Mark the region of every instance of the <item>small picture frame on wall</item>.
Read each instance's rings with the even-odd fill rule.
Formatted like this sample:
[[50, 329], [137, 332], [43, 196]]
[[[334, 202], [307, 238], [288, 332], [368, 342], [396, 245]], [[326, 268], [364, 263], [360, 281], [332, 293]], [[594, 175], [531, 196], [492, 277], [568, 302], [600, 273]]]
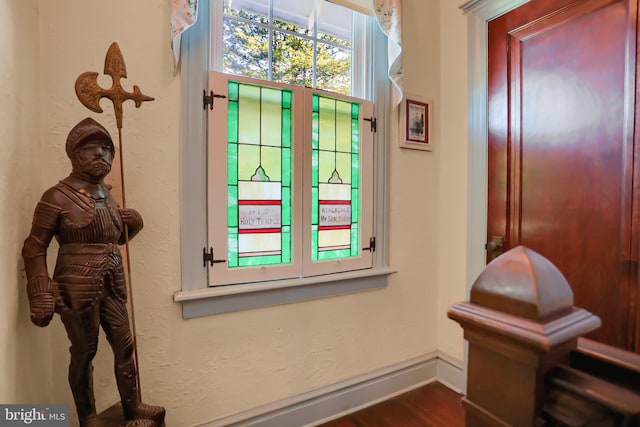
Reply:
[[431, 118], [433, 105], [432, 100], [411, 94], [406, 94], [405, 99], [401, 102], [400, 115], [401, 122], [399, 127], [401, 134], [399, 140], [400, 147], [405, 148], [429, 151], [432, 151], [432, 141], [431, 134], [432, 122]]

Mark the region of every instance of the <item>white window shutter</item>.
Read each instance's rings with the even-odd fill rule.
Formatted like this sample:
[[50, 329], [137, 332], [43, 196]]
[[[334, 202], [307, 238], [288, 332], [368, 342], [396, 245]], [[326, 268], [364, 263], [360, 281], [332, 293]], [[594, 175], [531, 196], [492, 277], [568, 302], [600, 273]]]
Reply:
[[[373, 103], [369, 101], [322, 91], [309, 89], [305, 94], [306, 99], [305, 104], [311, 105], [311, 98], [315, 92], [319, 94], [325, 93], [331, 98], [360, 103], [359, 131], [360, 173], [360, 218], [358, 222], [359, 234], [359, 256], [320, 261], [312, 261], [310, 241], [305, 242], [304, 253], [304, 264], [303, 269], [305, 276], [311, 276], [371, 268], [373, 264], [373, 253], [374, 248], [370, 248], [370, 239], [374, 238], [373, 233], [373, 170], [374, 132], [371, 120], [374, 120]], [[306, 192], [305, 197], [304, 221], [306, 237], [311, 235], [312, 214], [310, 210], [311, 204], [311, 194]], [[305, 145], [309, 151], [311, 145], [311, 127], [305, 130]], [[305, 170], [311, 170], [311, 155], [305, 155]], [[306, 174], [305, 178], [309, 179], [311, 174]]]
[[[264, 87], [285, 88], [293, 92], [292, 120], [295, 124], [303, 121], [304, 110], [302, 106], [304, 99], [303, 88], [274, 82], [263, 81], [237, 76], [232, 77], [218, 72], [210, 72], [209, 88], [222, 98], [215, 98], [213, 109], [209, 111], [208, 148], [208, 215], [209, 247], [213, 248], [214, 256], [218, 262], [208, 264], [209, 272], [209, 286], [263, 281], [299, 277], [302, 273], [302, 227], [295, 228], [293, 234], [294, 250], [291, 263], [277, 265], [234, 268], [230, 268], [226, 259], [229, 253], [229, 242], [227, 234], [228, 215], [227, 172], [228, 98], [228, 80], [262, 85]], [[302, 214], [302, 174], [301, 168], [294, 168], [292, 176], [294, 189], [291, 197], [294, 202], [292, 207], [294, 218], [300, 218]], [[293, 146], [293, 163], [301, 164], [302, 147]], [[302, 126], [295, 126], [292, 140], [302, 140]]]

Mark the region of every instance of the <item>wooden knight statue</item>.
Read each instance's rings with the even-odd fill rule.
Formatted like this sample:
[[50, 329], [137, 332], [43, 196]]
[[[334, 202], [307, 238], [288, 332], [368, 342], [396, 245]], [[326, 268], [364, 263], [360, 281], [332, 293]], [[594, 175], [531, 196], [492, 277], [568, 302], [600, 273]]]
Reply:
[[[81, 427], [92, 427], [102, 425], [96, 412], [92, 380], [92, 362], [97, 350], [99, 327], [103, 329], [114, 353], [115, 375], [125, 419], [122, 425], [144, 427], [160, 426], [164, 421], [165, 411], [163, 407], [147, 405], [141, 401], [137, 382], [137, 369], [134, 356], [134, 342], [126, 306], [127, 294], [122, 258], [119, 246], [125, 243], [125, 236], [134, 237], [143, 227], [142, 217], [135, 209], [119, 208], [103, 179], [110, 172], [115, 150], [109, 131], [93, 119], [87, 117], [72, 128], [66, 141], [66, 152], [71, 161], [72, 169], [71, 174], [46, 191], [36, 206], [30, 233], [24, 243], [22, 252], [27, 276], [27, 286], [32, 322], [41, 327], [47, 326], [55, 313], [59, 314], [71, 343], [70, 350], [69, 381]], [[46, 257], [47, 249], [54, 236], [60, 245], [53, 277], [47, 270]]]

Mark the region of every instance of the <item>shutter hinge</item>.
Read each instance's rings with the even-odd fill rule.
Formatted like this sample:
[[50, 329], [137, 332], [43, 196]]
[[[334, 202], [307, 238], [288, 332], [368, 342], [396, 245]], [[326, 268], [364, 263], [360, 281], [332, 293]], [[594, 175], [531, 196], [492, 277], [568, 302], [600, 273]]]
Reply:
[[225, 100], [226, 96], [221, 94], [216, 94], [212, 91], [209, 92], [209, 95], [207, 95], [206, 90], [203, 90], [203, 109], [207, 110], [208, 105], [210, 110], [213, 110], [214, 98], [221, 98]]
[[376, 248], [376, 240], [375, 235], [374, 237], [370, 237], [369, 243], [369, 247], [362, 248], [363, 251], [366, 250], [373, 252], [375, 252]]
[[364, 117], [363, 120], [368, 121], [370, 122], [371, 126], [371, 131], [375, 133], [377, 132], [377, 121], [376, 117], [372, 116], [373, 117]]
[[203, 267], [207, 267], [207, 262], [209, 262], [210, 266], [212, 266], [216, 263], [223, 263], [227, 262], [227, 260], [215, 259], [213, 249], [214, 248], [210, 247], [208, 252], [203, 246]]

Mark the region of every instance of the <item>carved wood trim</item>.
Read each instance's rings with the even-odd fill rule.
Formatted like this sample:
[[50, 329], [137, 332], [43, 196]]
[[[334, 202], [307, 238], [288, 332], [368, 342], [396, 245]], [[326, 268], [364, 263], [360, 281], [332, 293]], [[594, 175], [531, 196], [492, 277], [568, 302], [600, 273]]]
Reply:
[[572, 313], [558, 319], [545, 323], [539, 323], [493, 310], [469, 303], [459, 303], [450, 308], [448, 312], [448, 317], [458, 322], [465, 329], [480, 329], [486, 333], [500, 335], [519, 342], [539, 351], [547, 351], [562, 343], [578, 337], [598, 328], [600, 324], [600, 319], [584, 309], [574, 308]]

